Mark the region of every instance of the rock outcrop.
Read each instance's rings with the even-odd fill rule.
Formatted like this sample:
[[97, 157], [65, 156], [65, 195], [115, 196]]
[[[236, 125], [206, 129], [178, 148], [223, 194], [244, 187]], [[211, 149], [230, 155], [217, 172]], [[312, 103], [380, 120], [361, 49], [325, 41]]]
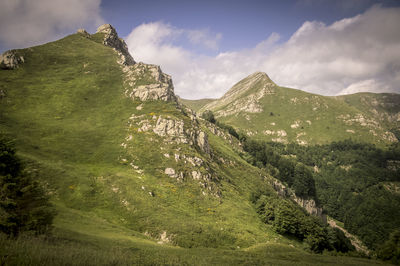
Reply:
[[150, 119], [145, 119], [145, 116], [137, 116], [133, 114], [130, 118], [129, 127], [138, 127], [137, 131], [143, 133], [148, 132], [152, 132], [159, 136], [164, 138], [164, 142], [167, 144], [174, 143], [179, 144], [183, 144], [196, 145], [200, 150], [209, 155], [211, 155], [211, 150], [208, 142], [208, 138], [206, 133], [201, 130], [195, 122], [192, 122], [190, 126], [186, 128], [183, 120], [176, 119], [168, 116], [154, 116]]
[[300, 206], [305, 209], [308, 213], [314, 216], [319, 217], [325, 224], [327, 221], [327, 217], [324, 213], [322, 208], [317, 206], [317, 205], [314, 199], [307, 199], [301, 198], [295, 195], [294, 191], [284, 185], [278, 180], [274, 179], [271, 183], [273, 187], [281, 197], [288, 198], [292, 199], [295, 202]]
[[87, 38], [90, 38], [90, 35], [85, 29], [81, 28], [77, 30], [77, 33], [82, 35]]
[[103, 24], [105, 25], [101, 25], [97, 30], [96, 33], [105, 33], [104, 37], [103, 42], [104, 45], [109, 46], [115, 49], [119, 54], [121, 59], [121, 63], [128, 66], [131, 65], [135, 64], [135, 62], [133, 58], [130, 54], [128, 50], [128, 48], [125, 42], [122, 38], [119, 38], [117, 33], [115, 29], [109, 24]]
[[[177, 101], [174, 91], [172, 80], [170, 76], [162, 72], [160, 66], [141, 63], [136, 63], [133, 58], [129, 53], [127, 45], [123, 39], [119, 38], [115, 28], [108, 24], [99, 26], [96, 33], [100, 33], [104, 34], [103, 44], [113, 48], [118, 54], [119, 58], [117, 62], [121, 65], [124, 74], [125, 96], [135, 99], [136, 98], [142, 101], [152, 100]], [[87, 36], [87, 32], [80, 28], [77, 33]]]
[[0, 68], [5, 69], [17, 69], [20, 64], [24, 63], [24, 59], [23, 56], [18, 55], [16, 51], [17, 50], [9, 50], [0, 55]]
[[145, 64], [141, 62], [131, 66], [124, 66], [123, 71], [125, 74], [125, 96], [132, 98], [137, 98], [143, 101], [151, 100], [176, 101], [176, 97], [174, 93], [174, 89], [171, 77], [168, 75], [162, 72], [160, 67], [155, 65]]

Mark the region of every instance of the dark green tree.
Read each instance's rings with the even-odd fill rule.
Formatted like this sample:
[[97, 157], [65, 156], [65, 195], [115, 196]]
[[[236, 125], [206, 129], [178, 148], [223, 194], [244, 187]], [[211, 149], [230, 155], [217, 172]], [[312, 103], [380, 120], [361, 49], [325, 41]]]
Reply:
[[206, 120], [214, 124], [216, 123], [216, 122], [213, 112], [209, 110], [206, 110], [206, 111], [202, 113], [201, 117]]
[[297, 195], [304, 198], [315, 198], [315, 184], [311, 171], [302, 164], [298, 163], [295, 167], [294, 172], [294, 178], [292, 187], [295, 191], [296, 195]]
[[0, 135], [0, 231], [10, 235], [16, 236], [22, 231], [33, 231], [40, 234], [46, 232], [51, 226], [55, 212], [49, 201], [48, 197], [34, 175], [26, 169], [24, 169], [22, 163], [16, 155], [16, 152], [13, 143]]
[[389, 239], [379, 248], [377, 253], [379, 258], [390, 261], [395, 264], [396, 264], [400, 265], [400, 230], [393, 231], [390, 235]]

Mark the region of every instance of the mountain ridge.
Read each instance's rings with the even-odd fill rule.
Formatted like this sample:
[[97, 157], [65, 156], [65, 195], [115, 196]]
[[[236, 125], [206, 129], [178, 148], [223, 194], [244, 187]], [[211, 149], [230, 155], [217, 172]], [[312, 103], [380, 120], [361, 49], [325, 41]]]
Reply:
[[[327, 243], [327, 239], [294, 239], [278, 233], [274, 225], [262, 222], [252, 199], [256, 192], [290, 209], [304, 225], [327, 235], [328, 228], [307, 214], [288, 198], [280, 197], [271, 185], [276, 179], [263, 169], [252, 166], [242, 156], [243, 150], [239, 141], [224, 130], [197, 117], [191, 110], [179, 104], [175, 95], [171, 77], [163, 73], [158, 66], [132, 61], [107, 41], [113, 28], [107, 25], [93, 35], [81, 30], [55, 42], [15, 51], [15, 55], [25, 59], [13, 70], [0, 70], [0, 89], [2, 93], [0, 109], [0, 131], [15, 139], [18, 153], [32, 170], [39, 171], [38, 180], [46, 189], [58, 211], [54, 225], [54, 239], [49, 243], [33, 238], [26, 243], [40, 243], [46, 254], [42, 253], [28, 247], [22, 250], [11, 240], [4, 240], [0, 255], [11, 264], [28, 254], [39, 264], [47, 261], [65, 263], [65, 258], [80, 258], [82, 264], [113, 261], [109, 264], [130, 264], [134, 262], [149, 264], [269, 264], [292, 264], [292, 258], [309, 263], [341, 262], [349, 264], [370, 262], [355, 258], [316, 256], [303, 250], [321, 249]], [[115, 245], [121, 248], [121, 258], [107, 258], [97, 255]], [[52, 241], [68, 249], [61, 253], [54, 247]], [[117, 45], [123, 47], [123, 42], [116, 36], [111, 38]], [[68, 243], [76, 244], [84, 251], [73, 249]], [[99, 247], [100, 252], [93, 251], [92, 246]], [[203, 248], [211, 255], [205, 257]]]
[[[261, 72], [256, 72], [236, 84], [221, 97], [198, 108], [200, 114], [207, 110], [213, 111], [215, 116], [225, 123], [229, 124], [245, 134], [260, 139], [284, 143], [295, 142], [305, 145], [326, 143], [336, 140], [342, 140], [350, 138], [357, 140], [363, 140], [380, 145], [384, 145], [398, 141], [400, 122], [400, 94], [364, 94], [360, 93], [352, 95], [336, 96], [324, 96], [310, 93], [295, 89], [280, 87], [270, 80], [266, 74]], [[265, 79], [259, 79], [264, 75]]]

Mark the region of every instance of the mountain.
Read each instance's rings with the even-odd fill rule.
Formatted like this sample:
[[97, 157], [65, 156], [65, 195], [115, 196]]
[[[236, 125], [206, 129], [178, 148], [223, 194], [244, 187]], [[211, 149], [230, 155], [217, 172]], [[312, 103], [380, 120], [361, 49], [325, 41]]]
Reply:
[[400, 94], [382, 94], [362, 93], [351, 95], [332, 97], [323, 96], [309, 93], [299, 90], [281, 87], [275, 84], [265, 73], [257, 72], [247, 77], [236, 84], [224, 95], [220, 99], [210, 102], [199, 108], [199, 113], [209, 110], [213, 111], [216, 118], [222, 122], [230, 125], [249, 136], [256, 139], [285, 143], [294, 142], [302, 145], [313, 144], [321, 144], [348, 139], [372, 143], [382, 146], [398, 141], [400, 122]]
[[197, 112], [201, 109], [200, 108], [209, 103], [214, 101], [216, 99], [206, 99], [194, 100], [190, 100], [181, 98], [177, 99], [183, 104], [190, 108], [196, 112]]
[[[377, 251], [391, 235], [397, 235], [400, 218], [400, 212], [397, 207], [400, 203], [400, 197], [396, 188], [400, 183], [400, 146], [398, 140], [400, 124], [400, 94], [384, 94], [362, 93], [332, 97], [327, 97], [287, 88], [279, 87], [265, 73], [257, 72], [237, 83], [221, 98], [206, 104], [198, 110], [205, 119], [228, 129], [241, 141], [245, 151], [253, 156], [247, 160], [252, 164], [266, 170], [290, 188], [295, 190], [295, 194], [313, 198], [320, 204], [330, 221], [332, 217], [340, 221], [345, 230], [358, 236], [369, 249]], [[310, 172], [305, 171], [301, 174], [295, 174], [299, 165], [304, 165]]]
[[[89, 34], [83, 29], [60, 40], [34, 47], [6, 52], [1, 58], [0, 83], [0, 133], [15, 140], [17, 154], [24, 163], [28, 173], [32, 173], [50, 198], [57, 211], [51, 236], [39, 237], [29, 234], [13, 239], [0, 234], [0, 256], [5, 264], [82, 265], [137, 264], [298, 264], [298, 260], [306, 264], [340, 263], [346, 265], [354, 265], [380, 263], [357, 258], [314, 255], [310, 250], [320, 252], [324, 249], [340, 250], [331, 243], [347, 243], [339, 232], [329, 228], [318, 218], [312, 217], [296, 203], [294, 194], [265, 170], [253, 166], [243, 159], [245, 153], [239, 141], [221, 128], [196, 117], [195, 113], [178, 102], [171, 77], [161, 71], [160, 67], [135, 61], [128, 52], [126, 45], [111, 25], [106, 24], [99, 27], [95, 34]], [[296, 198], [311, 212], [318, 210], [313, 200]], [[263, 220], [267, 210], [270, 218], [272, 213], [275, 219]]]

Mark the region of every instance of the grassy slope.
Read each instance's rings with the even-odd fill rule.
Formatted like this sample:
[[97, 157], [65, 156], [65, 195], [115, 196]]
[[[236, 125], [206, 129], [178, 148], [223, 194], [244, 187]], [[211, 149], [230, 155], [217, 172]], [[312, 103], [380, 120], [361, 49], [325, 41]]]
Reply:
[[362, 112], [368, 114], [373, 117], [381, 121], [385, 126], [388, 129], [395, 133], [398, 138], [400, 137], [400, 122], [399, 118], [400, 108], [400, 94], [383, 93], [379, 94], [371, 93], [357, 93], [357, 94], [338, 96], [336, 98], [356, 108]]
[[191, 100], [180, 98], [179, 101], [188, 107], [197, 112], [198, 111], [205, 105], [215, 100], [216, 99], [208, 99], [208, 98], [196, 100]]
[[[28, 167], [38, 169], [58, 211], [55, 221], [54, 236], [48, 239], [22, 238], [17, 242], [0, 238], [1, 259], [10, 264], [65, 264], [72, 261], [77, 264], [130, 264], [134, 261], [149, 264], [223, 264], [240, 263], [259, 264], [272, 263], [276, 264], [320, 263], [341, 263], [351, 265], [371, 262], [365, 260], [318, 256], [302, 252], [302, 244], [278, 235], [268, 226], [261, 222], [248, 199], [251, 192], [263, 182], [260, 177], [263, 173], [243, 161], [225, 141], [209, 133], [209, 140], [216, 156], [232, 161], [232, 165], [220, 164], [187, 145], [164, 145], [162, 140], [154, 135], [135, 132], [133, 140], [126, 150], [120, 146], [127, 134], [127, 121], [132, 114], [152, 116], [156, 114], [169, 115], [188, 122], [188, 118], [176, 109], [175, 104], [162, 102], [147, 102], [139, 112], [135, 107], [142, 103], [125, 98], [121, 71], [116, 62], [117, 56], [111, 49], [75, 33], [56, 42], [19, 51], [26, 63], [16, 70], [0, 71], [0, 87], [7, 95], [1, 99], [0, 112], [0, 130], [16, 139], [19, 154], [28, 162]], [[219, 179], [219, 187], [223, 193], [221, 199], [210, 195], [203, 196], [197, 183], [190, 179], [179, 182], [164, 175], [162, 170], [167, 166], [180, 167], [173, 159], [162, 155], [177, 150], [185, 151], [207, 160]], [[189, 249], [157, 244], [157, 239], [165, 230], [176, 244], [186, 247], [198, 247]], [[131, 159], [144, 170], [143, 174], [136, 172], [120, 159], [125, 157]], [[94, 35], [93, 40], [101, 39], [99, 35]]]
[[[345, 100], [339, 97], [327, 97], [313, 94], [298, 90], [275, 86], [275, 94], [265, 96], [260, 100], [260, 104], [263, 108], [263, 112], [259, 113], [249, 113], [245, 112], [218, 118], [222, 121], [246, 132], [251, 131], [250, 135], [257, 139], [270, 140], [280, 137], [276, 135], [270, 135], [263, 133], [267, 130], [273, 131], [284, 130], [288, 134], [283, 139], [289, 142], [299, 142], [303, 141], [308, 144], [321, 144], [350, 138], [357, 141], [362, 141], [384, 145], [390, 143], [381, 137], [390, 127], [387, 122], [381, 121], [376, 117], [372, 116], [367, 105], [356, 104], [359, 95], [346, 96]], [[349, 115], [349, 119], [353, 119], [361, 113], [366, 119], [378, 121], [383, 128], [371, 128], [378, 134], [375, 137], [370, 131], [371, 127], [361, 125], [360, 122], [346, 123], [341, 116]], [[260, 84], [256, 84], [241, 94], [239, 98], [255, 92], [259, 89]], [[230, 106], [230, 103], [225, 103], [212, 108], [212, 112], [225, 109]], [[290, 127], [298, 121], [299, 127], [295, 128]], [[207, 104], [201, 108], [207, 109]], [[383, 112], [382, 108], [377, 110]], [[377, 95], [377, 97], [382, 97], [382, 95]]]

